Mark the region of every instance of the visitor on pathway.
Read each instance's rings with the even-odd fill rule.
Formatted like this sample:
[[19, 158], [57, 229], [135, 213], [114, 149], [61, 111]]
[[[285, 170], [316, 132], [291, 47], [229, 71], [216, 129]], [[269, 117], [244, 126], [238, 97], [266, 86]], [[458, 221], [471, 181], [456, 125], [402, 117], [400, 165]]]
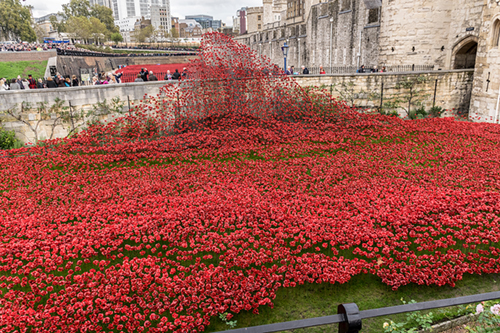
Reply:
[[325, 69], [324, 71], [323, 66], [320, 66], [319, 74], [326, 74]]
[[302, 74], [305, 75], [309, 74], [309, 70], [304, 66], [300, 67], [302, 68]]
[[57, 73], [55, 78], [54, 80], [58, 88], [59, 87], [63, 87], [65, 86], [64, 84], [64, 80], [61, 75], [60, 73]]
[[148, 81], [148, 77], [149, 73], [148, 74], [147, 68], [141, 68], [141, 69], [140, 73], [139, 73], [143, 81], [144, 82]]
[[36, 79], [35, 81], [30, 73], [28, 76], [28, 83], [29, 89], [37, 89], [37, 84]]
[[188, 76], [187, 70], [184, 66], [183, 71], [181, 75], [182, 80], [183, 79], [187, 79], [188, 77]]
[[18, 75], [17, 78], [16, 83], [18, 84], [19, 88], [19, 89], [24, 90], [24, 85], [23, 85], [21, 76]]
[[94, 76], [92, 80], [94, 82], [91, 84], [95, 85], [99, 85], [101, 84], [97, 76]]
[[0, 91], [5, 91], [9, 90], [9, 87], [4, 83], [6, 83], [5, 79], [0, 79]]
[[79, 81], [77, 77], [75, 76], [77, 75], [73, 75], [72, 78], [72, 86], [79, 86]]
[[172, 74], [172, 79], [175, 80], [179, 80], [181, 76], [177, 69], [176, 69], [173, 75]]
[[364, 73], [366, 72], [365, 67], [366, 66], [362, 65], [361, 66], [357, 71], [357, 73]]
[[29, 89], [29, 84], [27, 80], [26, 79], [22, 79], [21, 82], [23, 91], [24, 90], [29, 90], [30, 88]]
[[46, 84], [47, 88], [56, 88], [58, 87], [56, 82], [51, 78], [53, 77], [48, 77], [46, 81]]
[[291, 75], [298, 75], [297, 71], [296, 73], [295, 70], [294, 66], [291, 66], [290, 69]]
[[10, 86], [10, 90], [20, 90], [21, 88], [19, 84], [16, 80], [17, 79], [12, 79], [11, 82]]
[[149, 81], [158, 81], [158, 79], [153, 73], [153, 71], [149, 71]]
[[39, 78], [37, 82], [37, 89], [43, 89], [48, 87], [46, 86], [41, 78]]
[[383, 73], [388, 71], [387, 70], [385, 66], [384, 65], [380, 71], [381, 72]]
[[165, 75], [164, 80], [168, 80], [168, 81], [172, 80], [172, 75], [170, 71], [171, 70], [167, 70], [167, 74]]
[[120, 73], [118, 74], [113, 74], [114, 78], [115, 78], [117, 83], [121, 83], [121, 78], [123, 74], [124, 73]]
[[139, 73], [137, 76], [137, 77], [134, 82], [145, 82], [143, 79], [141, 74]]
[[64, 87], [71, 87], [71, 82], [70, 78], [66, 78], [64, 81]]

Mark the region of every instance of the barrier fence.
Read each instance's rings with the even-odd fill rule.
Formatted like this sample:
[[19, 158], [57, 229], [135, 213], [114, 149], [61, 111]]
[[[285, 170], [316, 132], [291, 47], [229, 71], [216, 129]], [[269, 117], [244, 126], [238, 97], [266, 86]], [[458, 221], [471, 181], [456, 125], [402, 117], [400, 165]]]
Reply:
[[[411, 65], [385, 66], [385, 72], [401, 72], [424, 71], [433, 71], [435, 66], [429, 65], [416, 65]], [[323, 69], [325, 72], [325, 74], [353, 74], [358, 72], [359, 67], [353, 66], [347, 66], [325, 67], [323, 65]], [[320, 67], [309, 67], [308, 69], [310, 74], [320, 74]], [[380, 72], [383, 67], [378, 68], [365, 68], [365, 73], [371, 73]], [[295, 71], [301, 70], [302, 69], [296, 68]]]
[[71, 50], [57, 49], [57, 55], [62, 56], [70, 56], [93, 57], [166, 57], [189, 56], [196, 56], [198, 52], [174, 52], [176, 53], [169, 52], [161, 53], [163, 52], [148, 53], [126, 54], [106, 53], [87, 51]]
[[359, 333], [362, 328], [362, 320], [370, 318], [427, 310], [452, 306], [476, 303], [491, 300], [500, 299], [500, 292], [496, 292], [439, 300], [408, 304], [390, 307], [360, 311], [358, 307], [355, 303], [342, 304], [338, 306], [338, 314], [329, 316], [293, 321], [252, 327], [229, 330], [224, 331], [224, 333], [262, 333], [279, 332], [287, 330], [300, 329], [325, 325], [338, 324], [338, 333]]

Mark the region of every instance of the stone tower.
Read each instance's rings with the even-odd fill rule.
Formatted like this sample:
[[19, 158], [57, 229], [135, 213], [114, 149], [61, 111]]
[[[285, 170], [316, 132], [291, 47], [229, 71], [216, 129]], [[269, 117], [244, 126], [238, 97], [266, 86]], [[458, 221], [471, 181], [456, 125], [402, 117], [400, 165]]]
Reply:
[[274, 21], [273, 16], [273, 0], [263, 0], [263, 21], [264, 25], [271, 23]]
[[[471, 103], [470, 108], [470, 118], [475, 121], [492, 122], [498, 123], [500, 118], [500, 105], [499, 101], [500, 93], [500, 51], [499, 47], [500, 33], [500, 3], [495, 0], [483, 0], [484, 8], [482, 12], [482, 26], [479, 32], [479, 36], [476, 40], [477, 54]], [[469, 47], [465, 39], [463, 48]], [[473, 42], [472, 39], [469, 44]]]

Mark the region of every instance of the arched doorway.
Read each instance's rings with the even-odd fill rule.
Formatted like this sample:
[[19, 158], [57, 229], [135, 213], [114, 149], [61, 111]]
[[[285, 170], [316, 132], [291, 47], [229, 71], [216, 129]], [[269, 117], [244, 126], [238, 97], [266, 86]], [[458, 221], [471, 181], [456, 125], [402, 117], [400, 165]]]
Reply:
[[453, 69], [474, 69], [476, 60], [477, 50], [478, 45], [476, 40], [469, 40], [461, 43], [457, 46], [458, 50], [455, 52], [454, 59], [454, 64]]

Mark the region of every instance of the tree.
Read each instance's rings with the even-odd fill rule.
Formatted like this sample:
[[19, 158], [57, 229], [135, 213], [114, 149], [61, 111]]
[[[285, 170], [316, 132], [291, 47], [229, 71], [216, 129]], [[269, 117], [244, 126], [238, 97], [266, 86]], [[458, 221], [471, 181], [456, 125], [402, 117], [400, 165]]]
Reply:
[[171, 30], [171, 35], [173, 39], [178, 39], [179, 37], [179, 33], [175, 27], [174, 26]]
[[136, 41], [136, 42], [141, 43], [145, 42], [145, 40], [151, 36], [153, 32], [154, 29], [152, 25], [149, 25], [141, 29], [138, 29], [134, 30], [133, 35]]
[[108, 31], [104, 23], [103, 23], [98, 19], [94, 17], [91, 17], [89, 21], [90, 21], [90, 31], [93, 38], [94, 38], [94, 42], [99, 42], [99, 39], [101, 39], [107, 35]]
[[88, 0], [71, 0], [69, 4], [66, 4], [61, 7], [63, 7], [63, 11], [62, 16], [63, 16], [65, 21], [67, 21], [72, 17], [90, 17], [90, 4]]
[[37, 25], [35, 27], [35, 32], [37, 37], [37, 41], [41, 43], [44, 41], [44, 37], [48, 37], [46, 36], [46, 32], [41, 26]]
[[117, 33], [119, 32], [119, 28], [114, 24], [114, 19], [113, 12], [110, 8], [100, 5], [93, 5], [95, 6], [91, 7], [90, 16], [94, 17], [100, 20], [106, 27], [110, 34]]
[[92, 29], [91, 24], [88, 18], [80, 16], [81, 17], [70, 17], [66, 24], [66, 31], [70, 34], [72, 38], [78, 39], [82, 39], [87, 42], [92, 35]]
[[54, 29], [58, 31], [60, 33], [65, 31], [66, 30], [65, 23], [63, 22], [59, 22], [59, 21], [55, 15], [51, 15], [53, 16], [50, 16], [49, 20], [53, 28]]
[[24, 41], [32, 42], [36, 40], [37, 36], [32, 26], [31, 26], [33, 19], [29, 8], [21, 4], [20, 0], [0, 0], [0, 34], [6, 39], [18, 38]]
[[111, 40], [117, 44], [118, 44], [118, 43], [123, 41], [123, 37], [122, 36], [119, 32], [116, 32], [111, 35]]

